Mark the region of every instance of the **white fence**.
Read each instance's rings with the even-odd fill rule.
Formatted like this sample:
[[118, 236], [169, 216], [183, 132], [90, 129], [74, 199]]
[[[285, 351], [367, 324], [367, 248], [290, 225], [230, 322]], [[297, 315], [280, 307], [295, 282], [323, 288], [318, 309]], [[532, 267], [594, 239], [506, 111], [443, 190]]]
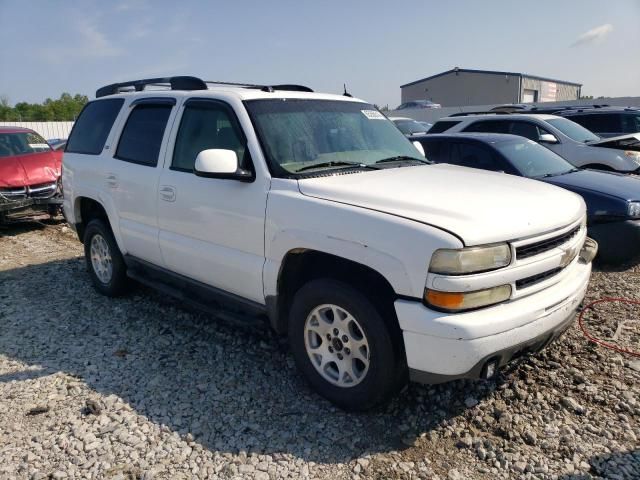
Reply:
[[27, 128], [31, 129], [40, 134], [44, 138], [48, 140], [53, 139], [67, 139], [74, 123], [70, 121], [66, 122], [6, 122], [0, 121], [0, 126], [9, 126]]
[[[433, 123], [439, 119], [455, 113], [468, 112], [485, 112], [498, 105], [492, 105], [461, 106], [457, 107], [445, 107], [438, 109], [413, 109], [395, 110], [385, 113], [389, 116], [402, 117], [408, 117], [420, 121], [424, 121]], [[570, 101], [537, 103], [535, 105], [543, 107], [558, 105], [580, 105], [603, 104], [614, 106], [624, 106], [635, 107], [640, 106], [640, 97], [612, 97], [610, 98], [586, 99]]]

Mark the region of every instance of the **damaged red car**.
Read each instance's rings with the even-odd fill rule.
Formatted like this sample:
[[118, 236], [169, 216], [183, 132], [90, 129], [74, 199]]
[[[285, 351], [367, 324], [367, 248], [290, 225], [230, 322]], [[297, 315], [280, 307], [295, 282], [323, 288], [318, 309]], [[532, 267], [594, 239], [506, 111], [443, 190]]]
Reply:
[[62, 201], [61, 176], [62, 151], [54, 151], [40, 135], [30, 129], [14, 127], [0, 127], [0, 222], [41, 214], [57, 215], [61, 210]]

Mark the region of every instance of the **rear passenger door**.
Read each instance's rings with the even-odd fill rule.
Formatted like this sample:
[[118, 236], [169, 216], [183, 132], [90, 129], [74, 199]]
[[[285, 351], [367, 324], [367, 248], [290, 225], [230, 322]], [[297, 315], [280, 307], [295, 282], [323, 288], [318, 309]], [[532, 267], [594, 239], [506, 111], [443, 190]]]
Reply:
[[167, 128], [173, 113], [176, 102], [175, 98], [139, 98], [131, 103], [122, 122], [124, 123], [112, 156], [105, 167], [105, 181], [119, 215], [119, 229], [125, 252], [159, 266], [163, 265], [158, 240], [157, 200], [156, 193], [161, 167], [159, 160], [163, 156]]
[[[221, 100], [192, 98], [186, 101], [181, 109], [182, 113], [171, 136], [173, 148], [168, 150], [158, 192], [158, 205], [161, 251], [167, 267], [173, 271], [224, 291], [264, 304], [262, 269], [264, 265], [264, 229], [266, 202], [270, 179], [261, 174], [257, 175], [252, 163], [245, 135], [232, 107]], [[193, 171], [197, 154], [206, 149], [223, 149], [235, 151], [241, 168], [254, 172], [255, 179], [250, 182], [197, 176]]]

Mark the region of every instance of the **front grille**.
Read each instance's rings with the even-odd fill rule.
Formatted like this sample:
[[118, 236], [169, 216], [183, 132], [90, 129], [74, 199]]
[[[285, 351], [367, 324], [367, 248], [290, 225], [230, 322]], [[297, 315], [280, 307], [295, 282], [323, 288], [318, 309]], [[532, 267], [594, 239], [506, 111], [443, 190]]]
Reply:
[[579, 233], [581, 226], [576, 226], [575, 228], [561, 235], [526, 245], [520, 246], [516, 248], [516, 259], [523, 259], [531, 257], [550, 250], [569, 241]]
[[37, 185], [33, 185], [29, 187], [29, 196], [33, 198], [47, 198], [52, 196], [56, 193], [57, 185], [54, 181], [54, 183], [42, 184]]
[[12, 187], [7, 188], [0, 188], [0, 196], [5, 198], [9, 200], [15, 200], [19, 199], [26, 198], [27, 194], [27, 191], [25, 187], [17, 187], [19, 188]]
[[541, 282], [547, 279], [552, 277], [557, 274], [562, 270], [562, 267], [558, 267], [551, 270], [524, 278], [516, 281], [516, 288], [521, 289], [529, 287]]

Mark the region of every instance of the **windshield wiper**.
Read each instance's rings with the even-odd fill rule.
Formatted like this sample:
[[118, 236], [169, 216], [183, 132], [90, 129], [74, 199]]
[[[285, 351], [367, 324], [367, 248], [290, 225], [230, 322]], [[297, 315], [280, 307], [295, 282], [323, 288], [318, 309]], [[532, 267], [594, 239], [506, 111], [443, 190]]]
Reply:
[[366, 168], [376, 170], [380, 169], [377, 167], [357, 162], [335, 161], [330, 161], [304, 166], [295, 171], [296, 173], [304, 171], [318, 168], [335, 167], [351, 167]]
[[430, 161], [408, 156], [396, 156], [392, 157], [386, 158], [376, 161], [375, 164], [387, 163], [408, 161], [417, 162], [424, 164], [432, 164]]

